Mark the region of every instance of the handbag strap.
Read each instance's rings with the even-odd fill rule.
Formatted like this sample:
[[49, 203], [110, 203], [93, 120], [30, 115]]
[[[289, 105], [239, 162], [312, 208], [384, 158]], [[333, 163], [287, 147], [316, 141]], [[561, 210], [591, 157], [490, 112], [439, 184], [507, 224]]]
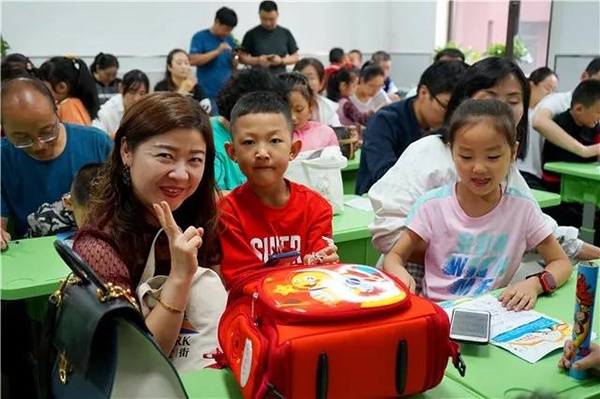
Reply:
[[60, 256], [73, 272], [82, 282], [85, 286], [90, 283], [97, 287], [105, 294], [108, 290], [106, 286], [95, 272], [63, 241], [57, 239], [54, 243], [54, 247]]
[[[142, 284], [154, 276], [155, 270], [155, 244], [160, 234], [162, 233], [163, 229], [161, 228], [156, 234], [152, 242], [149, 252], [145, 267], [140, 278], [138, 286]], [[136, 290], [137, 292], [137, 287]]]

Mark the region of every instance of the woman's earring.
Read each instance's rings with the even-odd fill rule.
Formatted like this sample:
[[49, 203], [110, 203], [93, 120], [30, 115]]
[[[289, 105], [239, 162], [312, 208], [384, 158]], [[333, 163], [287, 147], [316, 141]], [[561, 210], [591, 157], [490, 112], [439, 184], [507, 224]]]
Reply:
[[131, 183], [130, 166], [128, 165], [124, 165], [123, 171], [122, 174], [122, 179], [123, 183], [126, 187], [130, 187]]

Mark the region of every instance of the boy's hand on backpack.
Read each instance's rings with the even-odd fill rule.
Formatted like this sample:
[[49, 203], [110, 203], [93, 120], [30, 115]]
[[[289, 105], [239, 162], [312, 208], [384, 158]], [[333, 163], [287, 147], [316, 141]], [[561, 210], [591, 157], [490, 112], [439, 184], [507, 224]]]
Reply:
[[198, 228], [191, 226], [184, 231], [179, 227], [173, 217], [170, 207], [166, 201], [161, 201], [160, 204], [153, 204], [154, 211], [161, 226], [164, 230], [168, 238], [171, 256], [171, 272], [177, 277], [181, 278], [186, 281], [194, 275], [198, 268], [198, 259], [197, 261], [198, 249], [202, 244], [203, 228]]
[[308, 265], [315, 264], [326, 264], [335, 263], [339, 261], [339, 257], [337, 253], [337, 246], [333, 245], [328, 245], [328, 246], [319, 251], [312, 254], [305, 255], [303, 258], [303, 263]]
[[510, 285], [502, 292], [498, 298], [506, 309], [518, 311], [525, 310], [529, 310], [533, 308], [539, 295], [541, 286], [537, 278], [530, 278], [513, 285]]

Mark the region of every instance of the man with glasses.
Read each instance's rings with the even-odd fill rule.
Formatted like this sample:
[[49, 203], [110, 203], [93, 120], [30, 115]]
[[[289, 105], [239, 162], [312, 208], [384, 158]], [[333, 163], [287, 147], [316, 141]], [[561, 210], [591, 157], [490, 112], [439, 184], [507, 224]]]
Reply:
[[428, 67], [421, 76], [418, 86], [417, 95], [384, 107], [369, 119], [363, 137], [363, 145], [361, 151], [360, 163], [355, 190], [357, 195], [362, 195], [392, 167], [406, 148], [413, 142], [427, 134], [432, 130], [441, 126], [445, 116], [447, 105], [456, 84], [466, 70], [466, 64], [459, 61], [437, 62]]
[[[9, 217], [14, 223], [14, 232], [20, 237], [26, 234], [32, 223], [37, 223], [31, 217], [41, 205], [60, 202], [63, 194], [69, 191], [73, 177], [81, 167], [89, 163], [105, 162], [112, 148], [112, 143], [108, 135], [95, 128], [60, 123], [52, 95], [43, 83], [36, 79], [20, 77], [3, 82], [1, 90], [1, 120], [3, 132], [7, 136], [1, 140], [1, 215], [0, 248], [5, 249], [10, 238], [7, 229]], [[50, 228], [46, 234], [56, 233], [55, 229]], [[52, 225], [54, 221], [44, 221]]]

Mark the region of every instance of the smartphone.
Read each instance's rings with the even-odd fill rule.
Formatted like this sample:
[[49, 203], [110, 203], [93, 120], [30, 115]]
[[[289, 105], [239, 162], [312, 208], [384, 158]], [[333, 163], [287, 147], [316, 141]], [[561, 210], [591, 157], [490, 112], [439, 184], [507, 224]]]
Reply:
[[466, 309], [454, 309], [452, 315], [450, 333], [450, 338], [457, 341], [471, 342], [485, 344], [489, 342], [490, 336], [490, 332], [491, 314], [486, 311], [481, 311]]
[[290, 252], [276, 253], [271, 255], [265, 264], [265, 267], [271, 267], [285, 265], [289, 265], [293, 263], [300, 255], [300, 251], [288, 251]]

